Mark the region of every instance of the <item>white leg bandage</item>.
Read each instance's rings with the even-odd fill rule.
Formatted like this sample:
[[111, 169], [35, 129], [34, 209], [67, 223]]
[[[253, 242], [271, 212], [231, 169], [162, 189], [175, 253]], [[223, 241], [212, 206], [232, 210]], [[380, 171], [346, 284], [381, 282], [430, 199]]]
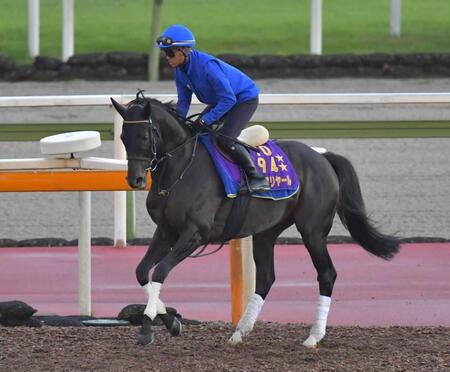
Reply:
[[244, 313], [239, 321], [235, 331], [229, 340], [229, 344], [236, 345], [242, 343], [242, 336], [249, 334], [253, 328], [257, 318], [261, 311], [264, 301], [261, 296], [257, 294], [253, 294], [252, 298], [247, 305]]
[[311, 328], [309, 337], [305, 341], [302, 345], [309, 347], [315, 347], [320, 340], [322, 340], [326, 333], [326, 329], [327, 319], [331, 302], [331, 298], [326, 296], [319, 296], [316, 309], [315, 320]]
[[155, 282], [151, 283], [149, 282], [143, 287], [148, 297], [147, 305], [143, 313], [153, 320], [158, 314], [166, 314], [166, 309], [164, 304], [159, 298], [160, 291], [162, 284]]
[[243, 336], [251, 332], [258, 317], [261, 311], [264, 301], [261, 296], [255, 293], [247, 305], [244, 313], [239, 321], [235, 331], [239, 331]]

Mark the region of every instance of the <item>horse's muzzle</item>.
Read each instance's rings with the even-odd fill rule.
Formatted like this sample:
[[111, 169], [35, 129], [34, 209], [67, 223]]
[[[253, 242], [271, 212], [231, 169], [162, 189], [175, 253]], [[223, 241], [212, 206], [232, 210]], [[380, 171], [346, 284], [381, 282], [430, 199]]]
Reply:
[[142, 190], [146, 188], [146, 179], [145, 177], [129, 178], [127, 176], [127, 181], [130, 187], [134, 189], [138, 189]]

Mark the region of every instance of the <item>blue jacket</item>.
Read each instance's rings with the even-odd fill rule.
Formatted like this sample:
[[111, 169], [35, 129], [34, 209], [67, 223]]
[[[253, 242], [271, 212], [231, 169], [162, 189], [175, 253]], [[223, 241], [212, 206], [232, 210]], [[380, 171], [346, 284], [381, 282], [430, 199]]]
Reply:
[[189, 53], [189, 61], [187, 65], [181, 67], [177, 67], [175, 73], [175, 80], [177, 89], [178, 97], [177, 111], [182, 117], [186, 117], [191, 103], [192, 93], [194, 93], [201, 102], [214, 107], [203, 116], [203, 120], [209, 125], [218, 120], [224, 115], [237, 103], [241, 103], [257, 97], [259, 93], [259, 89], [253, 81], [245, 74], [236, 68], [208, 54], [194, 50]]

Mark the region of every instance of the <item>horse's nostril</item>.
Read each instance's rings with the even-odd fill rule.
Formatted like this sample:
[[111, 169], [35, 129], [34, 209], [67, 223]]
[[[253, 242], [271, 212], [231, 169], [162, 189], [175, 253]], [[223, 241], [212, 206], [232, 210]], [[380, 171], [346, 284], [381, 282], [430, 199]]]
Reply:
[[133, 178], [127, 178], [127, 181], [128, 183], [131, 188], [136, 188], [138, 184], [138, 183], [137, 179]]
[[136, 187], [139, 188], [145, 188], [146, 182], [145, 178], [141, 177], [138, 177], [136, 180]]

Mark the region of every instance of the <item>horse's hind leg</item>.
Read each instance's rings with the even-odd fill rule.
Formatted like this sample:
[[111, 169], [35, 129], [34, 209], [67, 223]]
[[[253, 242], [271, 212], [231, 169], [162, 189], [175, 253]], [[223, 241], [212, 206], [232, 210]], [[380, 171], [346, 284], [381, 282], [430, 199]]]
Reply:
[[315, 347], [319, 341], [321, 341], [325, 335], [328, 314], [331, 302], [331, 297], [337, 274], [327, 249], [326, 233], [325, 235], [315, 229], [310, 233], [302, 233], [303, 240], [318, 274], [317, 279], [319, 283], [319, 288], [320, 294], [316, 308], [315, 319], [310, 331], [309, 337], [304, 341], [303, 345], [307, 347]]
[[237, 326], [233, 334], [229, 340], [230, 344], [238, 344], [242, 342], [242, 337], [249, 334], [252, 330], [264, 303], [265, 298], [269, 292], [271, 287], [275, 280], [274, 261], [274, 245], [276, 240], [279, 235], [287, 226], [278, 226], [270, 230], [253, 236], [253, 253], [256, 269], [256, 283], [255, 292], [247, 305], [245, 310], [239, 321]]

